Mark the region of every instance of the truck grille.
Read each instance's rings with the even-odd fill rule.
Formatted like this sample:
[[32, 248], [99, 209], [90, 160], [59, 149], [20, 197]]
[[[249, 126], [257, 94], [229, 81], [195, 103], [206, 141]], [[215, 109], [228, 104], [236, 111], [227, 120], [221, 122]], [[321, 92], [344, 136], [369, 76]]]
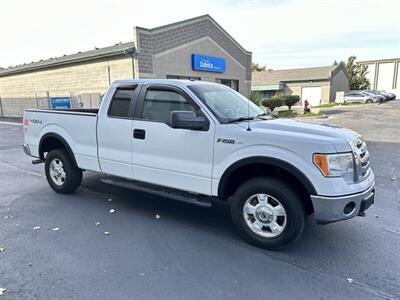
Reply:
[[368, 177], [370, 170], [370, 158], [365, 141], [361, 138], [357, 139], [353, 147], [353, 152], [354, 152], [356, 168], [355, 171], [355, 181], [358, 182], [363, 180], [367, 177]]

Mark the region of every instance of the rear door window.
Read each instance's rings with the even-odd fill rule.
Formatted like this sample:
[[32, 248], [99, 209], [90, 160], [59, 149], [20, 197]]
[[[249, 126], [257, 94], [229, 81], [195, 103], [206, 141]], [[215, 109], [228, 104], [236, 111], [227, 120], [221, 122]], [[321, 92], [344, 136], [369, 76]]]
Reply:
[[132, 87], [133, 88], [118, 88], [113, 97], [111, 101], [108, 113], [109, 118], [110, 117], [123, 118], [128, 118], [130, 111], [131, 105], [135, 104], [131, 102], [136, 101], [136, 88]]

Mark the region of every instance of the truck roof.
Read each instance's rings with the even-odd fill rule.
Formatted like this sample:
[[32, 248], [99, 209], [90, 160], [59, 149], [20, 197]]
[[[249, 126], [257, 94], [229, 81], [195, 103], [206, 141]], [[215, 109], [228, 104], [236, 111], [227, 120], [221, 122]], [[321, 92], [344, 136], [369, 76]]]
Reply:
[[112, 83], [112, 86], [116, 86], [117, 87], [121, 85], [143, 84], [147, 83], [152, 84], [166, 84], [173, 85], [181, 87], [185, 87], [191, 85], [202, 84], [206, 83], [207, 84], [216, 84], [217, 86], [217, 83], [203, 81], [195, 80], [173, 79], [161, 79], [143, 78], [143, 79], [121, 80], [117, 80]]

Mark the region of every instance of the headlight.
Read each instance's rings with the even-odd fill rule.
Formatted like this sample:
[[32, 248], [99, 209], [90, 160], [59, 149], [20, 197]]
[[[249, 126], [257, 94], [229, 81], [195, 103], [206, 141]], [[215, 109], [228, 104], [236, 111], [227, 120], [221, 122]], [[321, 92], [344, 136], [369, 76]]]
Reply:
[[329, 177], [342, 177], [348, 182], [354, 182], [354, 168], [353, 153], [344, 153], [342, 154], [314, 154], [313, 160], [315, 164], [324, 176]]

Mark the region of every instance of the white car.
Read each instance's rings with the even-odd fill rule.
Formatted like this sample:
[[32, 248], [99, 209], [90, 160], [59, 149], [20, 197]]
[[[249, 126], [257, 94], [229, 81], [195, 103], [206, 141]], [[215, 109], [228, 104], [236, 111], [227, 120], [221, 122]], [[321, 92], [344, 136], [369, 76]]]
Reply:
[[362, 93], [366, 95], [371, 97], [372, 99], [377, 100], [372, 102], [377, 102], [381, 103], [385, 101], [386, 100], [386, 96], [385, 98], [384, 96], [379, 94], [375, 94], [371, 92], [367, 91], [363, 91]]
[[370, 103], [379, 102], [379, 98], [366, 93], [359, 91], [361, 92], [350, 92], [345, 94], [344, 97], [344, 103], [352, 103], [356, 102], [365, 103]]
[[209, 206], [215, 201], [226, 201], [230, 204], [233, 222], [240, 235], [248, 242], [267, 249], [280, 249], [300, 238], [305, 226], [307, 216], [312, 216], [317, 223], [324, 224], [363, 215], [365, 210], [374, 202], [374, 173], [370, 167], [368, 150], [363, 138], [355, 132], [336, 126], [269, 117], [257, 106], [230, 88], [219, 84], [196, 81], [141, 79], [113, 82], [102, 102], [100, 109], [40, 110], [25, 109], [23, 121], [25, 136], [24, 152], [36, 158], [33, 163], [45, 162], [45, 172], [49, 184], [57, 193], [70, 193], [79, 187], [82, 179], [82, 172], [88, 170], [106, 174], [104, 182], [119, 186], [152, 193], [203, 206]]

